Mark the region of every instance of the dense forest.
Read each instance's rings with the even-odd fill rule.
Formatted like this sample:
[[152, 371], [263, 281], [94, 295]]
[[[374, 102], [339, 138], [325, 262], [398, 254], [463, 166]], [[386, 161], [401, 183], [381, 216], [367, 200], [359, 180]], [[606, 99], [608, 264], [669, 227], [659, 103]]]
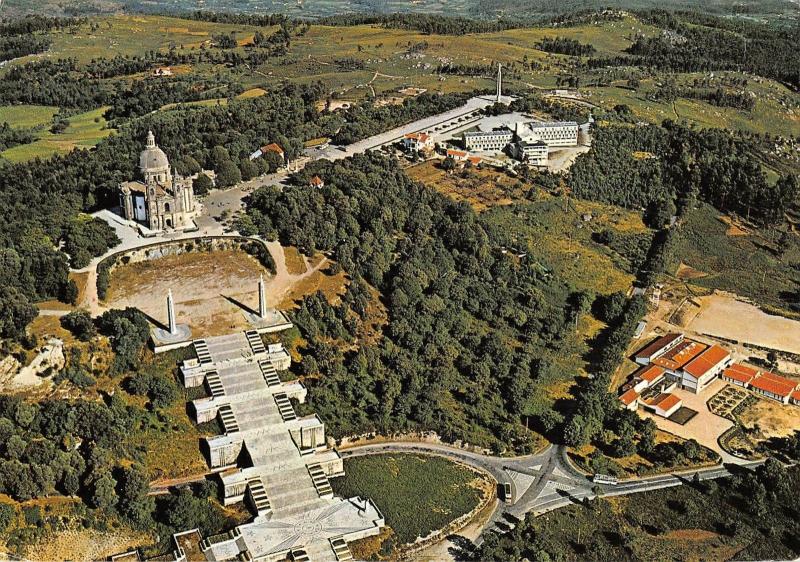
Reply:
[[536, 44], [536, 47], [541, 50], [552, 53], [563, 54], [573, 56], [589, 56], [597, 50], [590, 44], [583, 44], [576, 40], [565, 37], [558, 36], [554, 38], [544, 38]]
[[[472, 209], [411, 181], [393, 160], [375, 153], [333, 163], [321, 161], [309, 165], [286, 189], [263, 188], [254, 193], [247, 209], [250, 218], [261, 234], [309, 252], [326, 251], [354, 278], [342, 303], [332, 308], [323, 297], [308, 297], [294, 318], [308, 343], [300, 369], [307, 374], [324, 373], [323, 377], [306, 380], [311, 385], [308, 408], [325, 418], [332, 435], [339, 437], [360, 432], [435, 429], [447, 440], [462, 439], [502, 449], [509, 446], [525, 451], [530, 445], [530, 435], [520, 423], [520, 416], [538, 384], [563, 378], [552, 358], [562, 352], [576, 317], [587, 313], [593, 297], [575, 291], [537, 268], [520, 264], [486, 233], [490, 231]], [[384, 296], [390, 320], [375, 345], [352, 346], [367, 313], [369, 292], [364, 282], [374, 285]], [[326, 181], [323, 190], [308, 190], [308, 174], [317, 174]]]
[[769, 182], [754, 151], [752, 139], [737, 137], [721, 129], [697, 130], [666, 120], [662, 126], [646, 125], [631, 127], [626, 125], [598, 127], [595, 132], [592, 151], [578, 158], [570, 173], [570, 185], [577, 196], [632, 208], [644, 208], [656, 201], [679, 198], [684, 201], [701, 199], [724, 211], [735, 213], [765, 224], [781, 221], [785, 212], [797, 203], [800, 192], [795, 175], [786, 174], [773, 183]]

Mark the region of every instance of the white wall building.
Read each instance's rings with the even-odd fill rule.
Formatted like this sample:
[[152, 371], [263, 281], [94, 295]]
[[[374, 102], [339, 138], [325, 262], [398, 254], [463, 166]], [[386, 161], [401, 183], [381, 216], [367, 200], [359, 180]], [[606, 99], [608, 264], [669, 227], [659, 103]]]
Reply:
[[570, 121], [568, 122], [532, 122], [527, 124], [527, 127], [533, 136], [552, 147], [557, 147], [578, 146], [578, 126], [577, 122]]
[[514, 132], [509, 128], [503, 127], [489, 131], [483, 131], [467, 132], [463, 133], [463, 139], [465, 147], [468, 151], [483, 151], [502, 152], [508, 144], [512, 142], [514, 138]]

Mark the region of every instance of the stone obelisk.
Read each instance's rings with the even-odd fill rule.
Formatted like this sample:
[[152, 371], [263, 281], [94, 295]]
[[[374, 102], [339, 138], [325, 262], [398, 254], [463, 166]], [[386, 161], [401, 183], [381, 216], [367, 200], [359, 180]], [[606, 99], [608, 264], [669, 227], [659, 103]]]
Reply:
[[263, 280], [263, 273], [260, 277], [258, 286], [259, 298], [259, 314], [260, 318], [265, 319], [267, 315], [267, 308], [264, 278]]
[[501, 100], [502, 92], [502, 65], [498, 64], [497, 80], [497, 84], [496, 101], [498, 104]]
[[174, 299], [170, 289], [169, 288], [167, 297], [168, 319], [168, 324], [169, 332], [172, 336], [177, 334], [177, 326], [175, 318], [174, 303]]

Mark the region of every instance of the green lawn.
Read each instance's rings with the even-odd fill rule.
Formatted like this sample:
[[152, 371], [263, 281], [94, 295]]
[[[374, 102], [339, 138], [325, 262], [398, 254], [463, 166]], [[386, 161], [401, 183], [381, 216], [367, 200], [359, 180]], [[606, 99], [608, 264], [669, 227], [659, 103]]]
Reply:
[[14, 105], [12, 106], [0, 106], [0, 123], [7, 122], [11, 127], [18, 128], [33, 128], [50, 124], [53, 118], [58, 112], [58, 108], [51, 106], [27, 105]]
[[372, 499], [384, 515], [387, 525], [393, 529], [397, 544], [411, 543], [418, 537], [424, 537], [433, 531], [441, 528], [478, 505], [481, 497], [481, 492], [470, 484], [478, 477], [473, 471], [463, 466], [439, 457], [407, 454], [387, 454], [352, 458], [344, 460], [345, 476], [331, 480], [335, 494], [346, 498], [360, 496]]
[[111, 134], [114, 129], [106, 129], [106, 120], [102, 117], [108, 107], [103, 107], [67, 118], [70, 124], [64, 132], [57, 134], [52, 134], [49, 130], [42, 133], [37, 140], [29, 144], [17, 146], [0, 153], [0, 157], [12, 162], [23, 162], [37, 157], [47, 158], [56, 154], [65, 154], [76, 148], [90, 148]]

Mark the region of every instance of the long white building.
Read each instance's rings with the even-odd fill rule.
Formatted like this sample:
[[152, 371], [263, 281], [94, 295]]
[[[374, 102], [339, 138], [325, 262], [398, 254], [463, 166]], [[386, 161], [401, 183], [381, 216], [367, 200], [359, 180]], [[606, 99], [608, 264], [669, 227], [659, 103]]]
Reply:
[[577, 146], [578, 142], [578, 131], [579, 127], [576, 121], [566, 121], [564, 122], [532, 122], [527, 124], [527, 128], [530, 130], [531, 134], [551, 147], [558, 147]]
[[536, 165], [546, 165], [548, 148], [559, 147], [577, 146], [579, 126], [576, 122], [530, 122], [516, 121], [488, 130], [464, 132], [462, 136], [465, 148], [470, 151], [489, 152], [502, 152], [508, 148], [512, 156], [521, 160], [525, 159]]

